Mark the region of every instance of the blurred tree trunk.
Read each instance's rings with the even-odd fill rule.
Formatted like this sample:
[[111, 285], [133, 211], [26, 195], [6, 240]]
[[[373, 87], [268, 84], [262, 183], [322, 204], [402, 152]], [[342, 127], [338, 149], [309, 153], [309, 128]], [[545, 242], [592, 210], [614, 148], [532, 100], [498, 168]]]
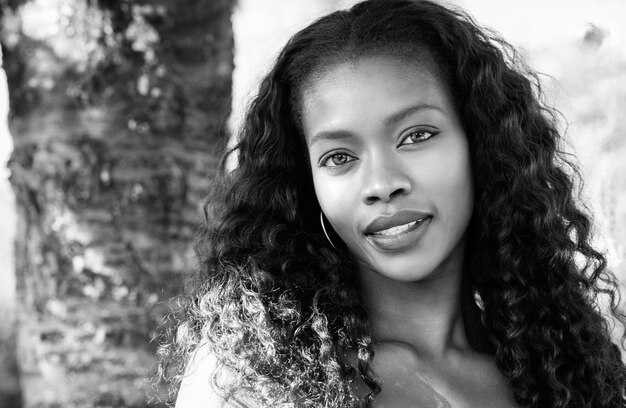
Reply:
[[10, 166], [18, 208], [16, 263], [20, 309], [20, 359], [26, 405], [71, 404], [78, 406], [144, 406], [141, 383], [154, 361], [149, 339], [168, 307], [166, 301], [181, 288], [183, 273], [194, 266], [190, 246], [196, 226], [201, 220], [200, 204], [208, 188], [208, 175], [215, 170], [215, 146], [229, 108], [232, 67], [232, 37], [230, 18], [233, 0], [91, 0], [2, 0], [1, 36], [11, 100], [10, 126], [15, 146]]
[[15, 208], [14, 195], [8, 177], [8, 170], [4, 168], [12, 149], [12, 141], [7, 124], [8, 114], [8, 88], [6, 76], [2, 64], [2, 50], [0, 46], [0, 215], [0, 277], [0, 338], [0, 408], [22, 408], [20, 381], [16, 355], [16, 313], [15, 309], [16, 299], [15, 275], [13, 257], [13, 246], [15, 238]]

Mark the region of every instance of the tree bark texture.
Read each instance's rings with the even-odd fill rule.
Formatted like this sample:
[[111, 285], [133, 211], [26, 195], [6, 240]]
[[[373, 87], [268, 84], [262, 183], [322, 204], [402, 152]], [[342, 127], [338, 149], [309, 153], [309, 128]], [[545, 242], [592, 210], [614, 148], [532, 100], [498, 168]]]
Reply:
[[9, 167], [18, 205], [16, 264], [20, 315], [19, 352], [26, 406], [69, 404], [76, 406], [145, 406], [144, 381], [154, 361], [154, 345], [148, 342], [169, 308], [167, 301], [182, 288], [184, 274], [193, 268], [192, 241], [197, 224], [202, 221], [201, 204], [209, 186], [209, 175], [216, 170], [216, 146], [225, 135], [223, 124], [229, 108], [233, 63], [230, 18], [233, 0], [93, 0], [1, 1], [1, 36], [11, 101], [10, 125], [15, 147]]
[[21, 387], [16, 355], [16, 294], [15, 275], [13, 257], [13, 245], [15, 238], [15, 206], [14, 195], [8, 177], [8, 170], [4, 168], [12, 150], [12, 141], [7, 124], [8, 114], [8, 88], [6, 75], [2, 66], [2, 53], [0, 47], [0, 316], [3, 316], [0, 320], [0, 408], [22, 408]]

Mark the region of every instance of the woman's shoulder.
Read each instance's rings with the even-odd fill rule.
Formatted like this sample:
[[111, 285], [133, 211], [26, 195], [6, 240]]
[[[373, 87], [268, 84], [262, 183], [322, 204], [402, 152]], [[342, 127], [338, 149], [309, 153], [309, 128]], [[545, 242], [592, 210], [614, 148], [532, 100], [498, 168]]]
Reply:
[[248, 403], [244, 404], [232, 398], [226, 399], [217, 390], [213, 380], [218, 364], [217, 358], [215, 354], [211, 352], [208, 346], [204, 345], [199, 347], [194, 353], [187, 366], [178, 393], [176, 401], [175, 408], [254, 408]]

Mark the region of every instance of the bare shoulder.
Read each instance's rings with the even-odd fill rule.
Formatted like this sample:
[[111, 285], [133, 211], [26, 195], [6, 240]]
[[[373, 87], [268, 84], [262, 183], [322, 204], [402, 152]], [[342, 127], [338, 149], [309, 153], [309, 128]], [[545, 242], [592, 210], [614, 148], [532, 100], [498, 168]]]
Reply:
[[183, 379], [178, 392], [175, 408], [254, 408], [250, 405], [241, 403], [232, 399], [227, 400], [222, 397], [215, 387], [212, 381], [213, 376], [217, 367], [217, 357], [209, 351], [208, 347], [202, 346], [195, 352], [186, 369], [185, 377]]

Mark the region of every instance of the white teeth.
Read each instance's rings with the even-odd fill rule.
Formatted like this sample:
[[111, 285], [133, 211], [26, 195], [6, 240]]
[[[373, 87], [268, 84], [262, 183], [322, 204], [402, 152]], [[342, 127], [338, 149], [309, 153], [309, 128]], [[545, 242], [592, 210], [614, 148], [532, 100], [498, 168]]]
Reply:
[[422, 221], [424, 219], [418, 219], [420, 220], [413, 221], [409, 223], [402, 225], [379, 231], [373, 233], [373, 235], [384, 235], [386, 236], [395, 235], [406, 231], [413, 227], [417, 223]]

